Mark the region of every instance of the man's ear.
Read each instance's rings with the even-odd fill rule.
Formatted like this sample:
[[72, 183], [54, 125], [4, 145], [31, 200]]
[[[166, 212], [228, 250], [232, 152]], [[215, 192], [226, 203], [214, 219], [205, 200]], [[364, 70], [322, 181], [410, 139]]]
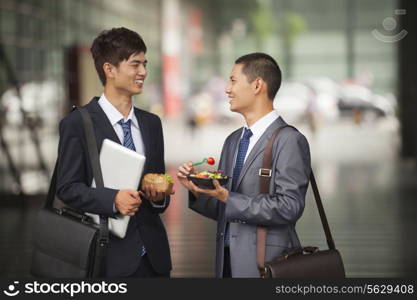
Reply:
[[254, 94], [256, 94], [256, 95], [261, 93], [262, 89], [264, 89], [265, 85], [265, 82], [261, 79], [263, 78], [258, 77], [252, 82], [252, 86]]
[[115, 75], [114, 76], [115, 68], [111, 63], [106, 62], [103, 64], [103, 68], [106, 78], [113, 79]]

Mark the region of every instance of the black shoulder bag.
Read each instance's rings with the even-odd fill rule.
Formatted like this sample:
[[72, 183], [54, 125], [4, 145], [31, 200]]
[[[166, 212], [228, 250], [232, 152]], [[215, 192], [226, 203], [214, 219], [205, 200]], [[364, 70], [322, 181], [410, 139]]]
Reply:
[[[109, 238], [108, 225], [108, 218], [100, 216], [100, 224], [96, 225], [88, 216], [68, 207], [58, 208], [53, 207], [56, 192], [57, 170], [58, 161], [57, 161], [51, 181], [45, 205], [39, 212], [34, 224], [31, 274], [36, 277], [59, 278], [65, 277], [70, 278], [84, 278], [103, 277], [107, 247]], [[94, 177], [97, 187], [104, 187], [96, 141], [91, 118], [87, 110], [82, 107], [79, 108], [83, 121], [88, 150]]]

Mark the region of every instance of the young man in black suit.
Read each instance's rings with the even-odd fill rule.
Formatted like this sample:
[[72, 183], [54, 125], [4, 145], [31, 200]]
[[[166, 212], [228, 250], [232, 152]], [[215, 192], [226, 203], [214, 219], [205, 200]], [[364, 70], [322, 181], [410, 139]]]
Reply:
[[[107, 277], [169, 277], [171, 268], [169, 245], [165, 229], [159, 215], [165, 211], [169, 204], [169, 196], [150, 189], [144, 191], [130, 190], [116, 190], [108, 188], [91, 188], [93, 178], [80, 111], [74, 110], [61, 121], [59, 128], [60, 137], [58, 151], [58, 161], [57, 196], [68, 205], [80, 211], [114, 217], [116, 213], [131, 216], [126, 235], [123, 239], [110, 235], [105, 268]], [[153, 114], [134, 107], [132, 101], [132, 96], [142, 92], [147, 73], [146, 46], [139, 34], [125, 28], [113, 28], [100, 34], [92, 44], [91, 51], [99, 78], [105, 87], [101, 97], [95, 97], [85, 106], [92, 118], [99, 152], [103, 141], [107, 138], [146, 156], [146, 161], [143, 174], [150, 173], [165, 173], [163, 133], [160, 118]]]

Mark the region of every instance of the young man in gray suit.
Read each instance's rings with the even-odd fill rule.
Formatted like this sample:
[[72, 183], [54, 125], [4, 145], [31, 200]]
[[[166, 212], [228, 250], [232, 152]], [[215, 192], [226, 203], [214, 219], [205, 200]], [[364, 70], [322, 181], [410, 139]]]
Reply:
[[[185, 163], [178, 169], [178, 179], [189, 191], [189, 206], [192, 210], [217, 221], [217, 229], [216, 264], [215, 269], [216, 277], [260, 277], [257, 266], [256, 237], [256, 226], [264, 226], [268, 229], [265, 258], [266, 261], [273, 259], [289, 249], [300, 245], [295, 229], [295, 224], [302, 214], [305, 204], [305, 197], [311, 172], [309, 146], [305, 137], [295, 129], [286, 126], [285, 122], [273, 108], [273, 101], [281, 83], [281, 71], [275, 60], [267, 54], [253, 53], [241, 57], [235, 61], [226, 92], [229, 96], [230, 110], [239, 113], [244, 117], [246, 125], [228, 136], [223, 147], [218, 168], [233, 178], [223, 187], [214, 179], [215, 190], [200, 189], [185, 177], [189, 174], [195, 172], [191, 162]], [[280, 132], [273, 146], [272, 167], [272, 176], [268, 194], [259, 194], [259, 169], [262, 168], [263, 152], [273, 132], [279, 127], [285, 127]]]

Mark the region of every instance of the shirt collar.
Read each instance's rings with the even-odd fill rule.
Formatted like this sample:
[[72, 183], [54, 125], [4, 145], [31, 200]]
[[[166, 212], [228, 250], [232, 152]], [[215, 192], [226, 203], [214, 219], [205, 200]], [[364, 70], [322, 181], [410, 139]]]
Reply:
[[254, 137], [255, 136], [261, 136], [265, 131], [279, 116], [278, 112], [276, 110], [272, 110], [272, 111], [264, 116], [260, 119], [255, 122], [251, 127], [248, 127], [246, 123], [245, 128], [249, 128], [252, 132]]
[[125, 120], [124, 117], [106, 97], [103, 92], [98, 102], [101, 107], [105, 113], [112, 125], [112, 126], [116, 125], [122, 118], [125, 122], [126, 121], [130, 119], [132, 123], [134, 127], [139, 128], [137, 119], [134, 113], [134, 108], [132, 104], [132, 106], [128, 116]]

